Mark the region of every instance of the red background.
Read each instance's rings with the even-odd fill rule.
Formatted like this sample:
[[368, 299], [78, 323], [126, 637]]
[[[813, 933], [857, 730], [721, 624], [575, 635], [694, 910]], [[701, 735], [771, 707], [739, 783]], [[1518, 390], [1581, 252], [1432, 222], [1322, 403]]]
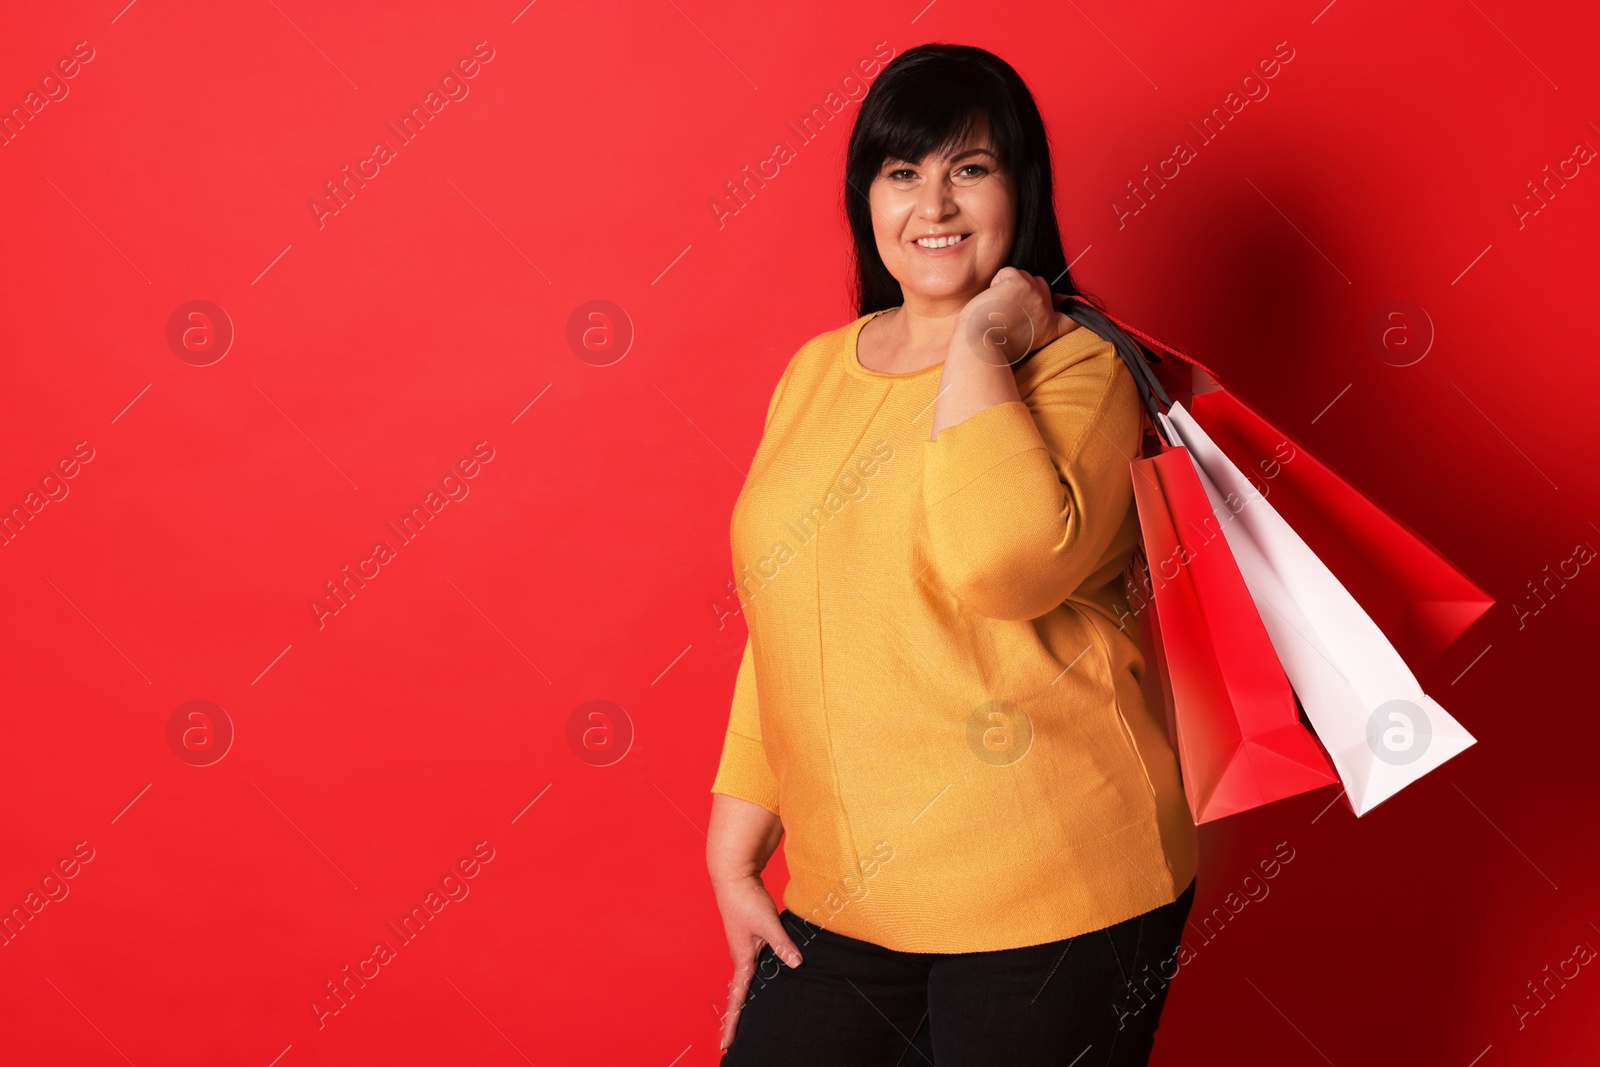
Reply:
[[[713, 1064], [729, 962], [704, 870], [702, 830], [744, 629], [729, 589], [728, 520], [774, 382], [801, 342], [851, 319], [839, 178], [853, 103], [804, 146], [788, 130], [875, 53], [936, 40], [982, 45], [1007, 58], [1032, 85], [1053, 136], [1063, 230], [1076, 277], [1117, 315], [1190, 350], [1291, 436], [1428, 539], [1499, 601], [1447, 654], [1414, 669], [1479, 744], [1358, 822], [1327, 789], [1203, 827], [1198, 918], [1287, 842], [1295, 858], [1179, 972], [1157, 1042], [1156, 1064], [1572, 1064], [1593, 1062], [1600, 989], [1591, 964], [1522, 1020], [1512, 1006], [1582, 943], [1600, 947], [1591, 666], [1600, 578], [1586, 566], [1539, 609], [1527, 585], [1600, 537], [1596, 475], [1574, 428], [1597, 385], [1592, 336], [1600, 177], [1585, 165], [1534, 213], [1527, 184], [1599, 139], [1594, 12], [1554, 3], [1270, 3], [754, 5], [702, 0], [324, 6], [293, 0], [228, 5], [112, 2], [12, 10], [0, 39], [0, 106], [16, 106], [83, 40], [95, 55], [0, 153], [6, 225], [0, 507], [12, 509], [85, 440], [95, 455], [0, 553], [5, 730], [0, 905], [15, 907], [82, 841], [94, 856], [0, 953], [0, 1062], [108, 1064]], [[310, 1003], [482, 841], [494, 850], [468, 888], [320, 1029]], [[481, 40], [494, 50], [468, 87], [321, 227], [309, 204]], [[483, 440], [495, 457], [321, 629], [309, 604]], [[195, 298], [217, 303], [237, 333], [220, 362], [191, 366], [165, 340], [173, 310]], [[598, 698], [621, 706], [635, 736], [622, 761], [593, 767], [567, 741], [573, 709]], [[168, 745], [168, 721], [189, 700], [219, 704], [236, 734], [220, 762], [193, 767]], [[567, 344], [573, 311], [596, 298], [618, 304], [636, 336], [623, 359], [598, 367]], [[1209, 144], [1192, 129], [1282, 43], [1295, 55]], [[711, 203], [783, 137], [797, 156], [720, 222]], [[1183, 138], [1198, 155], [1121, 225], [1114, 205]], [[1411, 300], [1404, 361], [1365, 340], [1379, 308]]]

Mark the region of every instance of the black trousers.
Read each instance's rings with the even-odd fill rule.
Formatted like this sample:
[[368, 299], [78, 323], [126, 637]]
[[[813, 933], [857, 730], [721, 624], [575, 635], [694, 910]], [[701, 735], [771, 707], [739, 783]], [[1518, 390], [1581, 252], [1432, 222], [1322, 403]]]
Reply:
[[1178, 968], [1177, 951], [1196, 888], [1193, 880], [1175, 901], [1101, 930], [1050, 943], [1007, 950], [953, 954], [900, 952], [831, 932], [785, 909], [779, 914], [804, 959], [792, 970], [764, 946], [732, 1043], [720, 1067], [928, 1067], [1035, 1067], [1128, 1067], [1147, 1064], [1168, 987]]

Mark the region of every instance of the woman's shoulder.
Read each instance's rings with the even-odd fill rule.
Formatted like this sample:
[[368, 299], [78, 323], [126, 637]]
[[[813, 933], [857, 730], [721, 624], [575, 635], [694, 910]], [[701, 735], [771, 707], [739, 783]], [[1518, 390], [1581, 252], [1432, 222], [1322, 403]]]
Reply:
[[849, 340], [856, 334], [857, 329], [877, 313], [867, 313], [850, 319], [813, 336], [801, 346], [800, 352], [816, 352], [823, 355], [835, 354], [844, 349]]
[[812, 336], [799, 346], [788, 362], [785, 373], [789, 377], [822, 372], [837, 361], [845, 351], [856, 330], [871, 315], [862, 315]]
[[766, 422], [770, 424], [783, 396], [792, 390], [803, 395], [810, 393], [816, 386], [815, 379], [821, 378], [836, 364], [858, 320], [851, 321], [813, 336], [799, 346], [786, 362], [769, 401]]
[[1019, 370], [1019, 382], [1025, 374], [1033, 381], [1040, 381], [1075, 367], [1086, 370], [1096, 365], [1105, 366], [1108, 361], [1121, 362], [1114, 344], [1084, 324], [1076, 324], [1074, 328], [1056, 338], [1033, 353]]
[[1143, 408], [1138, 384], [1113, 342], [1080, 323], [1077, 328], [1057, 338], [1034, 353], [1016, 374], [1021, 397], [1034, 402], [1057, 403], [1067, 398], [1113, 414], [1115, 418], [1137, 421]]

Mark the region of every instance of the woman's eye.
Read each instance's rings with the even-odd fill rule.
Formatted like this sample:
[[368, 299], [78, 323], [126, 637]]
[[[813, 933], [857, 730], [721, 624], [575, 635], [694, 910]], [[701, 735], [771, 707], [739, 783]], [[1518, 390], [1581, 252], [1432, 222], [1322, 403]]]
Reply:
[[[955, 178], [959, 180], [968, 180], [982, 178], [990, 173], [989, 167], [979, 164], [967, 164], [959, 167], [953, 172]], [[885, 177], [890, 181], [901, 182], [915, 180], [917, 173], [914, 169], [906, 168], [898, 168], [886, 173]]]

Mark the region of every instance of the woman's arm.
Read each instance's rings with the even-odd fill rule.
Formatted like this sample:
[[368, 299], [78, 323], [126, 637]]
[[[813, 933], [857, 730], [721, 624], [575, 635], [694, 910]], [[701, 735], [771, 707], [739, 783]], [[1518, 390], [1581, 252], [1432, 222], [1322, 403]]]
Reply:
[[779, 919], [776, 905], [759, 876], [784, 834], [780, 816], [759, 805], [724, 793], [714, 793], [707, 839], [707, 866], [734, 965], [727, 1011], [724, 1015], [720, 1048], [729, 1048], [756, 969], [755, 963], [763, 946], [770, 944], [779, 958], [790, 967], [799, 967], [802, 958]]
[[[925, 442], [924, 493], [930, 550], [936, 572], [956, 597], [974, 613], [994, 619], [1032, 620], [1059, 606], [1094, 573], [1127, 520], [1134, 499], [1129, 463], [1138, 453], [1142, 413], [1137, 387], [1110, 342], [1099, 339], [1035, 382], [1027, 400], [993, 400], [1001, 386], [981, 376], [1014, 375], [1004, 356], [975, 354], [958, 327], [944, 375], [967, 373], [965, 397], [943, 396], [936, 403], [937, 436]], [[1044, 284], [1040, 279], [1006, 281], [1006, 267], [989, 290], [968, 304], [977, 313], [1003, 289], [1032, 316], [1038, 304], [1025, 286]], [[1035, 321], [1035, 336], [1060, 337], [1064, 331]], [[954, 402], [941, 417], [938, 405]]]
[[752, 641], [747, 637], [736, 682], [722, 756], [712, 790], [712, 807], [707, 836], [706, 863], [734, 966], [727, 1011], [723, 1016], [722, 1048], [729, 1046], [756, 970], [756, 961], [763, 946], [770, 944], [784, 962], [797, 967], [801, 958], [778, 917], [778, 908], [759, 877], [783, 836], [777, 779], [767, 763], [761, 733]]
[[707, 839], [706, 862], [713, 886], [758, 878], [783, 837], [783, 826], [779, 816], [762, 806], [725, 793], [714, 793]]
[[[939, 383], [929, 440], [936, 439], [940, 431], [994, 405], [1021, 400], [1015, 378], [1014, 363], [1026, 353], [1019, 346], [1031, 340], [1027, 351], [1034, 351], [1078, 326], [1064, 313], [1055, 310], [1047, 282], [1008, 266], [997, 273], [989, 288], [975, 296], [958, 315]], [[1030, 320], [1028, 324], [1018, 321], [1024, 315]]]
[[711, 789], [713, 793], [727, 794], [763, 807], [776, 816], [779, 811], [779, 788], [777, 779], [767, 761], [762, 740], [752, 639], [747, 636], [736, 678], [722, 751]]

